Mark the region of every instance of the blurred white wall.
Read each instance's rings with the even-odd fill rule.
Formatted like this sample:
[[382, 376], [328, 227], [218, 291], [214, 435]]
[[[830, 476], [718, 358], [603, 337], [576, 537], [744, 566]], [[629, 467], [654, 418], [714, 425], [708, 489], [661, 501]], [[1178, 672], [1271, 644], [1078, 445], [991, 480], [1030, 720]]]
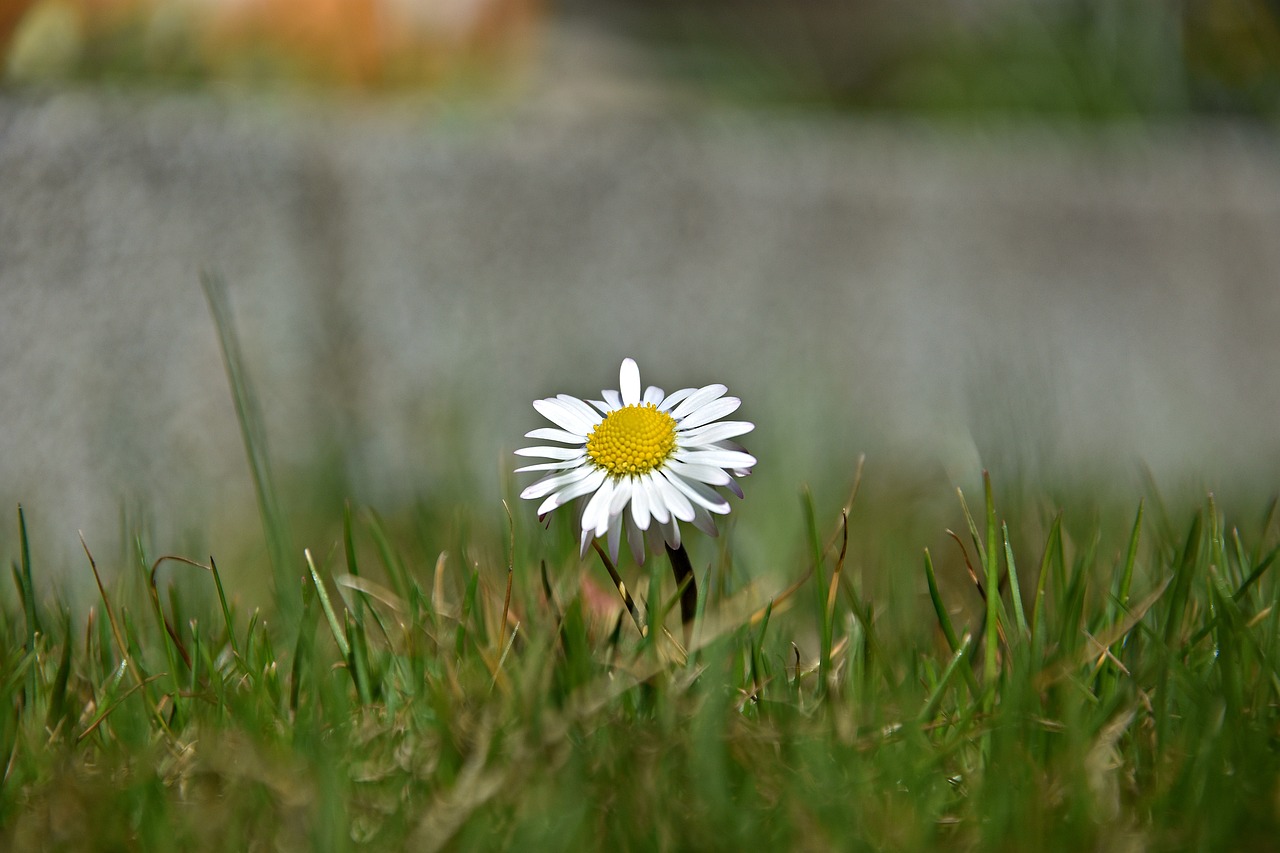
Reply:
[[116, 542], [122, 506], [144, 509], [163, 548], [195, 529], [209, 542], [256, 515], [216, 336], [196, 276], [203, 265], [226, 275], [279, 467], [336, 466], [356, 499], [389, 508], [420, 496], [494, 506], [520, 435], [541, 423], [529, 404], [534, 397], [615, 386], [620, 358], [635, 355], [645, 380], [672, 387], [724, 380], [743, 400], [765, 455], [750, 488], [792, 496], [801, 482], [844, 484], [861, 450], [876, 464], [928, 464], [967, 484], [984, 464], [1006, 479], [1135, 481], [1143, 463], [1168, 483], [1193, 478], [1273, 491], [1280, 454], [1280, 153], [1274, 137], [1236, 127], [963, 130], [815, 117], [665, 109], [623, 99], [608, 109], [517, 108], [493, 113], [104, 96], [0, 97], [0, 507], [26, 503], [48, 563], [76, 553], [78, 527], [94, 542]]

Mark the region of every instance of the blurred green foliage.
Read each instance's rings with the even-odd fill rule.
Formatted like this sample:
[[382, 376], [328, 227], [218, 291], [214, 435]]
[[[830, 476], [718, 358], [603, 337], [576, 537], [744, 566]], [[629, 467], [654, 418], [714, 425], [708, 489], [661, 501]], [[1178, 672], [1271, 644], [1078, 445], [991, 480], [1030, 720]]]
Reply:
[[453, 5], [387, 0], [119, 0], [8, 0], [0, 13], [0, 74], [7, 83], [45, 85], [77, 81], [127, 81], [134, 84], [201, 85], [228, 81], [256, 86], [295, 85], [374, 91], [409, 88], [434, 88], [463, 79], [470, 81], [501, 77], [511, 63], [518, 63], [542, 14], [542, 0], [481, 0]]
[[1060, 0], [1031, 4], [999, 2], [937, 4], [926, 0], [807, 0], [797, 3], [715, 0], [694, 4], [662, 0], [654, 4], [623, 2], [614, 5], [615, 20], [644, 38], [663, 58], [670, 74], [750, 102], [803, 104], [844, 110], [1057, 117], [1080, 119], [1220, 113], [1248, 116], [1274, 116], [1280, 103], [1280, 3], [1275, 0], [1214, 0], [1205, 3], [1169, 4], [1122, 0]]
[[1039, 116], [1082, 120], [1195, 114], [1274, 117], [1280, 104], [1280, 0], [1225, 0], [1180, 4], [1119, 0], [1063, 0], [1023, 5], [1003, 0], [942, 4], [921, 0], [810, 0], [778, 4], [760, 0], [612, 0], [603, 4], [567, 2], [548, 9], [538, 0], [488, 0], [471, 4], [462, 24], [433, 19], [431, 2], [376, 6], [354, 0], [260, 0], [199, 6], [166, 0], [13, 0], [0, 15], [0, 50], [6, 51], [5, 79], [9, 84], [74, 79], [198, 85], [228, 79], [260, 85], [286, 81], [378, 91], [434, 88], [464, 80], [496, 80], [536, 62], [536, 30], [581, 19], [636, 40], [656, 59], [670, 82], [749, 104], [952, 116], [979, 115]]

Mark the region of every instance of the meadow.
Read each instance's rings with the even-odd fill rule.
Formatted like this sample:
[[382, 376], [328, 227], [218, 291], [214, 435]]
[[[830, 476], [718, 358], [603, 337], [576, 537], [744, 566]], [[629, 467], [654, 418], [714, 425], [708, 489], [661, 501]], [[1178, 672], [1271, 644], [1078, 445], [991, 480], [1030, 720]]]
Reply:
[[[260, 439], [259, 410], [230, 326], [210, 288], [263, 521], [262, 564], [248, 569], [274, 578], [269, 599], [242, 595], [208, 554], [157, 554], [139, 533], [126, 558], [106, 566], [86, 543], [83, 568], [96, 580], [97, 601], [80, 609], [48, 586], [21, 509], [5, 540], [15, 582], [0, 604], [0, 761], [0, 847], [9, 850], [703, 849], [894, 850], [1271, 850], [1280, 819], [1277, 749], [1280, 625], [1274, 564], [1280, 549], [1275, 500], [1233, 518], [1208, 494], [1198, 507], [1167, 507], [1156, 493], [1123, 510], [1080, 497], [1061, 507], [1041, 497], [1004, 500], [988, 475], [979, 494], [953, 496], [963, 523], [945, 532], [945, 555], [901, 536], [912, 506], [869, 506], [859, 465], [844, 505], [821, 505], [797, 484], [799, 501], [746, 493], [746, 500], [775, 500], [795, 539], [788, 564], [763, 567], [731, 523], [718, 539], [691, 545], [698, 603], [688, 626], [666, 559], [614, 563], [599, 549], [580, 559], [572, 518], [553, 514], [543, 526], [514, 494], [485, 519], [443, 507], [390, 517], [356, 506], [314, 522], [330, 534], [300, 548], [289, 532]], [[888, 543], [873, 567], [849, 541], [880, 529]], [[635, 610], [625, 608], [611, 575], [624, 582]]]
[[[683, 4], [474, 2], [465, 20], [396, 19], [415, 4], [296, 0], [196, 5], [146, 0], [16, 0], [0, 11], [0, 111], [4, 246], [5, 335], [11, 446], [6, 488], [34, 469], [47, 491], [0, 522], [0, 553], [13, 563], [0, 603], [0, 851], [476, 850], [1271, 851], [1280, 832], [1280, 537], [1266, 428], [1273, 421], [1274, 123], [1280, 101], [1280, 26], [1266, 4], [1110, 4], [1092, 0], [944, 11], [922, 3]], [[667, 361], [702, 358], [785, 388], [752, 400], [760, 467], [716, 540], [689, 532], [692, 580], [659, 553], [643, 565], [580, 548], [571, 512], [538, 521], [505, 457], [500, 492], [462, 476], [489, 438], [447, 443], [474, 424], [431, 397], [465, 386], [478, 406], [504, 400], [518, 358], [542, 371], [635, 342]], [[273, 413], [323, 422], [341, 460], [364, 460], [361, 481], [433, 479], [427, 500], [392, 482], [380, 509], [274, 473], [263, 415], [220, 283], [205, 279], [261, 522], [232, 542], [202, 530], [176, 541], [123, 514], [123, 551], [94, 539], [104, 495], [137, 473], [167, 485], [189, 475], [211, 532], [221, 496], [210, 398], [195, 297], [171, 285], [207, 258], [231, 259], [263, 340], [301, 366], [281, 369]], [[1088, 452], [1102, 441], [1141, 446], [1156, 468], [1200, 470], [1239, 491], [1132, 495], [1106, 479], [1118, 454]], [[278, 101], [313, 89], [346, 100], [381, 92], [405, 118], [277, 120]], [[900, 462], [929, 441], [959, 463], [965, 491]], [[533, 414], [479, 407], [469, 416], [518, 440]], [[90, 530], [74, 560], [42, 549], [40, 532]], [[136, 91], [206, 96], [146, 111]], [[219, 100], [238, 88], [268, 97], [242, 114]], [[113, 428], [127, 452], [93, 473]], [[80, 502], [54, 519], [40, 499], [59, 493]], [[807, 485], [780, 458], [831, 474]], [[489, 126], [475, 116], [510, 109], [516, 121]], [[208, 550], [173, 551], [156, 543], [189, 540]], [[181, 504], [179, 488], [138, 499]], [[901, 441], [857, 445], [877, 430]], [[1066, 492], [1051, 472], [1080, 473]]]

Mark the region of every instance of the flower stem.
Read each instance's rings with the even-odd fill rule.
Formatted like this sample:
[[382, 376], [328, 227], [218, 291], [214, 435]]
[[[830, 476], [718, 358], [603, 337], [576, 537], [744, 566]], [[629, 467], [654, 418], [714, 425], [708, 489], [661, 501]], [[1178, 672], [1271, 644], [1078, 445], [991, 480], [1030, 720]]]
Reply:
[[682, 622], [684, 626], [686, 645], [690, 642], [697, 605], [697, 590], [695, 576], [687, 553], [682, 545], [673, 548], [667, 544], [666, 549], [671, 563], [677, 587], [683, 586], [680, 601]]

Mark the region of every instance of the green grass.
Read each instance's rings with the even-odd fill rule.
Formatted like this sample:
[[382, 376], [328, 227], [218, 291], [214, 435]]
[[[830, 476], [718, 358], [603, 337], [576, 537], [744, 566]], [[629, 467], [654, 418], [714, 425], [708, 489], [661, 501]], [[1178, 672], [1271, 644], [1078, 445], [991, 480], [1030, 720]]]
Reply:
[[[1064, 511], [1027, 499], [1001, 504], [988, 477], [980, 496], [956, 496], [958, 524], [931, 550], [911, 538], [932, 523], [873, 474], [844, 506], [818, 506], [806, 490], [799, 506], [772, 512], [794, 536], [785, 560], [741, 548], [732, 523], [717, 543], [691, 542], [698, 596], [690, 635], [679, 620], [687, 608], [663, 558], [615, 567], [637, 606], [628, 612], [598, 556], [581, 561], [568, 512], [539, 527], [526, 504], [481, 518], [437, 506], [386, 519], [366, 508], [292, 526], [272, 477], [260, 416], [220, 281], [206, 277], [264, 524], [259, 560], [224, 576], [212, 556], [156, 554], [140, 534], [127, 557], [100, 564], [87, 545], [81, 573], [99, 592], [91, 608], [49, 593], [20, 508], [12, 533], [13, 591], [0, 596], [0, 850], [706, 849], [897, 850], [1271, 850], [1280, 827], [1280, 586], [1274, 570], [1280, 543], [1275, 501], [1251, 519], [1230, 519], [1212, 497], [1179, 516], [1156, 496], [1121, 513], [1084, 500]], [[274, 597], [238, 594], [253, 572], [273, 579]], [[313, 541], [298, 544], [289, 530], [307, 529]]]
[[[211, 560], [152, 555], [137, 540], [130, 565], [83, 569], [104, 578], [97, 604], [79, 613], [44, 595], [20, 514], [13, 547], [15, 585], [0, 609], [0, 762], [0, 846], [7, 850], [456, 848], [1128, 850], [1269, 850], [1280, 826], [1277, 748], [1280, 644], [1275, 520], [1233, 526], [1211, 500], [1178, 521], [1139, 508], [1106, 526], [1124, 532], [1113, 551], [1077, 537], [1055, 516], [1041, 542], [1009, 542], [1005, 514], [988, 493], [963, 512], [968, 521], [946, 555], [903, 549], [891, 571], [912, 580], [879, 593], [849, 557], [842, 514], [807, 503], [796, 509], [797, 556], [775, 589], [733, 567], [726, 548], [699, 568], [700, 616], [686, 650], [676, 592], [665, 561], [619, 566], [650, 630], [641, 635], [595, 557], [580, 563], [567, 520], [542, 530], [519, 505], [506, 532], [478, 530], [457, 552], [432, 554], [424, 543], [455, 538], [446, 525], [425, 529], [360, 510], [332, 520], [335, 541], [290, 563], [300, 603], [293, 619], [273, 604], [239, 601]], [[940, 559], [961, 564], [974, 581], [947, 583], [934, 569]]]

